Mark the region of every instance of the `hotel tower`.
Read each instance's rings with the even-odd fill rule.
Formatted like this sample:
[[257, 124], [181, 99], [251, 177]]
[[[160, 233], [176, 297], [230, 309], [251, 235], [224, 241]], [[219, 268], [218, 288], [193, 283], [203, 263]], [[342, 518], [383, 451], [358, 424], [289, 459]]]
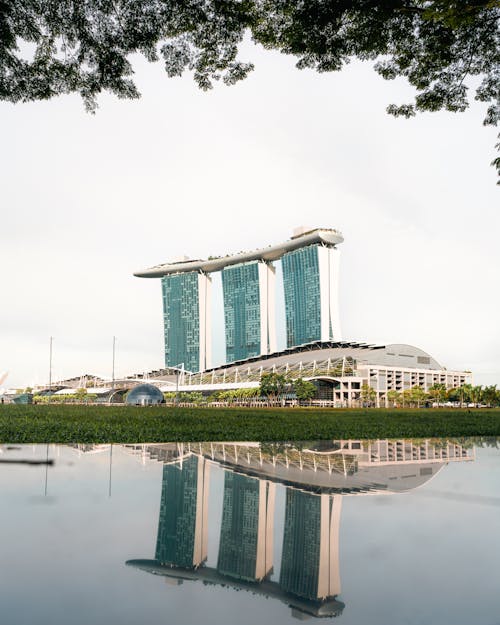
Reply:
[[291, 239], [283, 243], [252, 251], [206, 260], [180, 259], [135, 273], [137, 277], [160, 278], [162, 285], [164, 328], [165, 366], [181, 367], [189, 371], [203, 371], [212, 367], [212, 315], [211, 310], [212, 274], [220, 272], [222, 277], [226, 355], [226, 363], [273, 353], [277, 350], [276, 339], [276, 263], [281, 261], [285, 304], [287, 348], [315, 341], [340, 340], [340, 332], [338, 298], [339, 245], [343, 240], [341, 233], [332, 229], [300, 229], [295, 231]]

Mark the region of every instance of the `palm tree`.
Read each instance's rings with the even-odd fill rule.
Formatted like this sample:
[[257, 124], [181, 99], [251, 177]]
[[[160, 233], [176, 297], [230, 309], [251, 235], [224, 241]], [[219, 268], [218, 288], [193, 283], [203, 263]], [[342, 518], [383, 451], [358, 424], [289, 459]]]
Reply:
[[447, 395], [447, 390], [445, 384], [441, 383], [436, 383], [429, 388], [429, 397], [435, 402], [439, 405], [441, 403], [446, 399]]
[[496, 385], [491, 385], [485, 387], [483, 391], [483, 401], [490, 407], [499, 403], [500, 403], [500, 390], [497, 389]]
[[459, 388], [460, 394], [460, 407], [464, 407], [463, 406], [464, 403], [468, 403], [471, 401], [472, 389], [473, 388], [471, 384], [464, 384]]
[[471, 399], [476, 408], [481, 402], [483, 393], [483, 389], [481, 385], [472, 387], [471, 392]]

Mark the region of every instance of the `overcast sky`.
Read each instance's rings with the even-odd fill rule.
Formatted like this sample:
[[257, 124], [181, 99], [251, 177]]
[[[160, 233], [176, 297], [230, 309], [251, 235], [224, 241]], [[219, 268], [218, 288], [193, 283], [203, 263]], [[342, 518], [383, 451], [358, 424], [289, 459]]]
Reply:
[[2, 304], [1, 308], [0, 371], [10, 371], [4, 386], [13, 387], [48, 381], [49, 337], [54, 336], [54, 378], [84, 374], [111, 375], [112, 336], [117, 336], [117, 375], [149, 370], [164, 365], [160, 281], [134, 278], [132, 272], [183, 254], [196, 258], [270, 245], [289, 238], [293, 228], [301, 224], [337, 228], [344, 233], [341, 261], [340, 310], [343, 338], [375, 343], [406, 342], [428, 351], [447, 368], [472, 369], [475, 383], [500, 383], [499, 200], [495, 171], [489, 164], [495, 155], [496, 130], [483, 127], [484, 107], [475, 103], [465, 114], [427, 113], [410, 120], [395, 119], [385, 114], [386, 105], [411, 101], [412, 90], [402, 81], [386, 82], [374, 73], [370, 64], [353, 63], [341, 73], [327, 74], [296, 70], [293, 59], [247, 46], [242, 57], [254, 60], [257, 69], [241, 84], [201, 93], [190, 76], [168, 80], [160, 64], [149, 64], [138, 58], [134, 65], [142, 99], [130, 102], [102, 95], [97, 115], [87, 115], [78, 96], [66, 96], [47, 102], [14, 105], [0, 102]]

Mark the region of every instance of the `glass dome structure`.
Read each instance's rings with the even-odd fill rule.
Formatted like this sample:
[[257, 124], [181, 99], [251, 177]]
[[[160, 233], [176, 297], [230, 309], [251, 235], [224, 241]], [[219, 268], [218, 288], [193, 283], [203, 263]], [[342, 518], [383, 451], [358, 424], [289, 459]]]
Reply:
[[150, 384], [140, 384], [132, 389], [127, 395], [125, 400], [127, 405], [143, 406], [148, 405], [157, 405], [164, 402], [164, 397], [162, 392], [156, 387]]

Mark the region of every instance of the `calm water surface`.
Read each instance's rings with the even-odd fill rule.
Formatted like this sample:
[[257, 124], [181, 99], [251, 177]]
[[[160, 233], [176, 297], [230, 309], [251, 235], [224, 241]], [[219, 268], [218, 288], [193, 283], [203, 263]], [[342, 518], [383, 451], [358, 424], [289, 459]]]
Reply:
[[346, 625], [457, 624], [499, 625], [500, 621], [500, 451], [493, 440], [486, 447], [465, 439], [460, 442], [433, 441], [346, 441], [269, 444], [258, 443], [66, 446], [0, 446], [0, 620], [5, 625], [130, 624], [281, 624], [321, 618]]

